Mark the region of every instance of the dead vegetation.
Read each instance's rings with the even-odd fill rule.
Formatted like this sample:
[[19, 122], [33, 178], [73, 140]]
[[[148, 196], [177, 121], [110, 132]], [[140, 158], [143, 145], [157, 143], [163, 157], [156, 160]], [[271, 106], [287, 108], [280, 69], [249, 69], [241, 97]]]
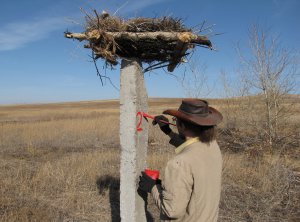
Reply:
[[[182, 62], [183, 58], [189, 54], [188, 50], [195, 48], [197, 46], [212, 48], [212, 44], [207, 37], [195, 33], [190, 29], [185, 27], [180, 19], [170, 17], [154, 18], [145, 18], [123, 19], [114, 15], [112, 16], [105, 12], [100, 15], [94, 9], [94, 15], [90, 14], [86, 14], [85, 32], [81, 33], [77, 33], [65, 32], [65, 37], [76, 39], [80, 41], [88, 41], [83, 47], [92, 49], [92, 57], [94, 61], [100, 58], [104, 59], [109, 65], [117, 65], [119, 58], [138, 58], [143, 62], [150, 63], [152, 68], [158, 68], [164, 66], [168, 66], [168, 71], [172, 72], [178, 64]], [[158, 62], [154, 65], [151, 63]]]
[[[118, 101], [112, 102], [100, 102], [0, 107], [0, 221], [119, 221], [119, 120]], [[299, 169], [299, 144], [291, 147], [287, 151], [274, 153], [249, 151], [257, 145], [254, 140], [249, 144], [245, 142], [243, 135], [247, 135], [247, 126], [243, 125], [244, 114], [235, 110], [236, 115], [234, 127], [228, 128], [227, 121], [233, 121], [226, 118], [220, 129], [219, 139], [223, 152], [223, 182], [219, 221], [231, 222], [240, 221], [299, 221]], [[173, 149], [168, 143], [167, 138], [159, 131], [150, 126], [148, 163], [151, 168], [159, 169], [163, 173], [166, 161], [174, 155]], [[167, 106], [174, 108], [180, 104], [180, 99], [159, 99], [150, 101], [150, 114], [159, 114]], [[211, 100], [212, 105], [218, 108], [224, 113], [227, 106], [226, 100]], [[153, 202], [149, 198], [149, 211], [157, 222], [158, 212]], [[291, 122], [290, 127], [299, 126], [300, 120], [298, 115]], [[245, 149], [233, 150], [233, 144], [239, 144]], [[299, 109], [299, 100], [295, 99], [296, 105]], [[299, 127], [293, 130], [299, 134]], [[224, 132], [231, 133], [227, 136]]]

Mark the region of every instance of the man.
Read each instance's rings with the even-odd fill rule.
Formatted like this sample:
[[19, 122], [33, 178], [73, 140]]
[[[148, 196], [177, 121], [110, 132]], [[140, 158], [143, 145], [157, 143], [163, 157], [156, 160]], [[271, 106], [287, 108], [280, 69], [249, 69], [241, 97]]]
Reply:
[[207, 101], [196, 99], [185, 99], [182, 103], [178, 110], [167, 110], [162, 113], [167, 114], [177, 118], [176, 123], [179, 135], [175, 134], [169, 127], [168, 124], [159, 121], [168, 119], [161, 116], [156, 117], [154, 123], [158, 123], [162, 131], [171, 137], [170, 143], [176, 146], [179, 145], [175, 150], [176, 156], [167, 163], [163, 185], [158, 181], [152, 179], [143, 172], [140, 179], [139, 188], [144, 191], [151, 193], [161, 213], [161, 220], [166, 221], [195, 222], [213, 222], [217, 221], [221, 188], [221, 182], [222, 160], [220, 149], [215, 139], [216, 135], [216, 131], [215, 126], [222, 121], [222, 115], [215, 108], [209, 107]]

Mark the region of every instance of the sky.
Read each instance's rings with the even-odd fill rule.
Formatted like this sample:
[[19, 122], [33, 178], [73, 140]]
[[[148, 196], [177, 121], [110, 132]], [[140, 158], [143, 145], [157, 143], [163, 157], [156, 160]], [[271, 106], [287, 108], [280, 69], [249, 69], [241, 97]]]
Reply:
[[[83, 32], [84, 15], [83, 11], [90, 12], [94, 9], [101, 13], [103, 9], [112, 14], [115, 13], [123, 18], [172, 16], [183, 19], [184, 23], [187, 27], [194, 27], [205, 21], [206, 27], [213, 25], [210, 38], [216, 51], [212, 51], [204, 48], [198, 48], [193, 55], [193, 64], [206, 64], [207, 84], [210, 89], [209, 97], [222, 97], [223, 95], [220, 71], [224, 70], [231, 81], [238, 81], [235, 76], [239, 61], [236, 51], [236, 44], [246, 47], [248, 40], [248, 34], [249, 26], [258, 23], [271, 30], [274, 34], [279, 35], [284, 47], [298, 51], [300, 47], [300, 30], [299, 26], [300, 16], [300, 0], [213, 0], [209, 1], [197, 0], [88, 0], [0, 0], [0, 104], [21, 104], [96, 100], [119, 99], [119, 91], [113, 87], [107, 82], [103, 87], [96, 73], [95, 68], [89, 57], [91, 53], [88, 49], [84, 49], [82, 43], [64, 38], [64, 31]], [[145, 82], [149, 97], [168, 97], [181, 98], [187, 96], [177, 77], [184, 73], [189, 74], [190, 70], [188, 64], [183, 64], [171, 74], [161, 69], [145, 74]], [[103, 68], [103, 61], [98, 60], [97, 64], [101, 72], [110, 77], [113, 84], [119, 87], [120, 65], [113, 70]], [[221, 35], [213, 35], [221, 32]]]

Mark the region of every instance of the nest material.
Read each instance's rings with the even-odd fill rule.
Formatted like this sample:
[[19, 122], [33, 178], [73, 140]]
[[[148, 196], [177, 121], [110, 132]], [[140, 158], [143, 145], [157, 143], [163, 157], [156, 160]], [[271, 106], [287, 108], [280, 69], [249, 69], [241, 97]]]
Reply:
[[211, 42], [204, 36], [200, 36], [192, 33], [190, 29], [185, 28], [180, 19], [170, 18], [172, 17], [154, 18], [137, 18], [125, 20], [115, 16], [111, 16], [105, 12], [99, 16], [95, 10], [95, 18], [87, 15], [86, 20], [85, 33], [75, 33], [65, 32], [65, 37], [70, 38], [74, 38], [80, 40], [86, 40], [89, 42], [83, 47], [92, 49], [95, 59], [102, 58], [112, 65], [118, 64], [118, 58], [138, 58], [143, 62], [151, 63], [156, 61], [168, 64], [168, 71], [172, 72], [178, 64], [187, 53], [188, 49], [193, 49], [196, 45], [200, 45], [211, 48]]

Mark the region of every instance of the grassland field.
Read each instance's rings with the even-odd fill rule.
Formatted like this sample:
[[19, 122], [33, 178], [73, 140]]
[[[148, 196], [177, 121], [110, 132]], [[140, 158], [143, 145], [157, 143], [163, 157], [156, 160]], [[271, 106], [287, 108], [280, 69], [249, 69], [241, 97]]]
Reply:
[[[0, 106], [0, 221], [119, 221], [119, 174], [120, 158], [119, 135], [119, 101], [97, 101], [66, 103]], [[293, 108], [295, 114], [287, 122], [290, 128], [294, 140], [283, 149], [270, 154], [262, 154], [255, 152], [248, 152], [245, 148], [241, 151], [235, 152], [231, 148], [237, 144], [244, 135], [243, 130], [247, 131], [244, 121], [246, 114], [238, 113], [239, 107], [239, 101], [231, 101], [229, 106], [228, 101], [216, 99], [209, 100], [210, 104], [224, 113], [224, 121], [219, 127], [219, 134], [218, 139], [223, 155], [223, 174], [219, 221], [234, 222], [270, 221], [275, 222], [289, 221], [293, 222], [300, 221], [300, 164], [299, 159], [300, 111], [300, 97], [291, 98], [294, 104]], [[149, 125], [148, 167], [161, 170], [162, 180], [165, 164], [174, 154], [174, 148], [168, 144], [168, 138], [156, 127]], [[181, 99], [149, 99], [149, 113], [154, 115], [159, 114], [166, 108], [176, 108], [180, 105]], [[155, 221], [159, 221], [159, 212], [150, 197], [149, 199], [149, 210]], [[240, 130], [232, 131], [228, 130], [229, 124]], [[230, 121], [229, 116], [234, 116], [234, 125]]]

